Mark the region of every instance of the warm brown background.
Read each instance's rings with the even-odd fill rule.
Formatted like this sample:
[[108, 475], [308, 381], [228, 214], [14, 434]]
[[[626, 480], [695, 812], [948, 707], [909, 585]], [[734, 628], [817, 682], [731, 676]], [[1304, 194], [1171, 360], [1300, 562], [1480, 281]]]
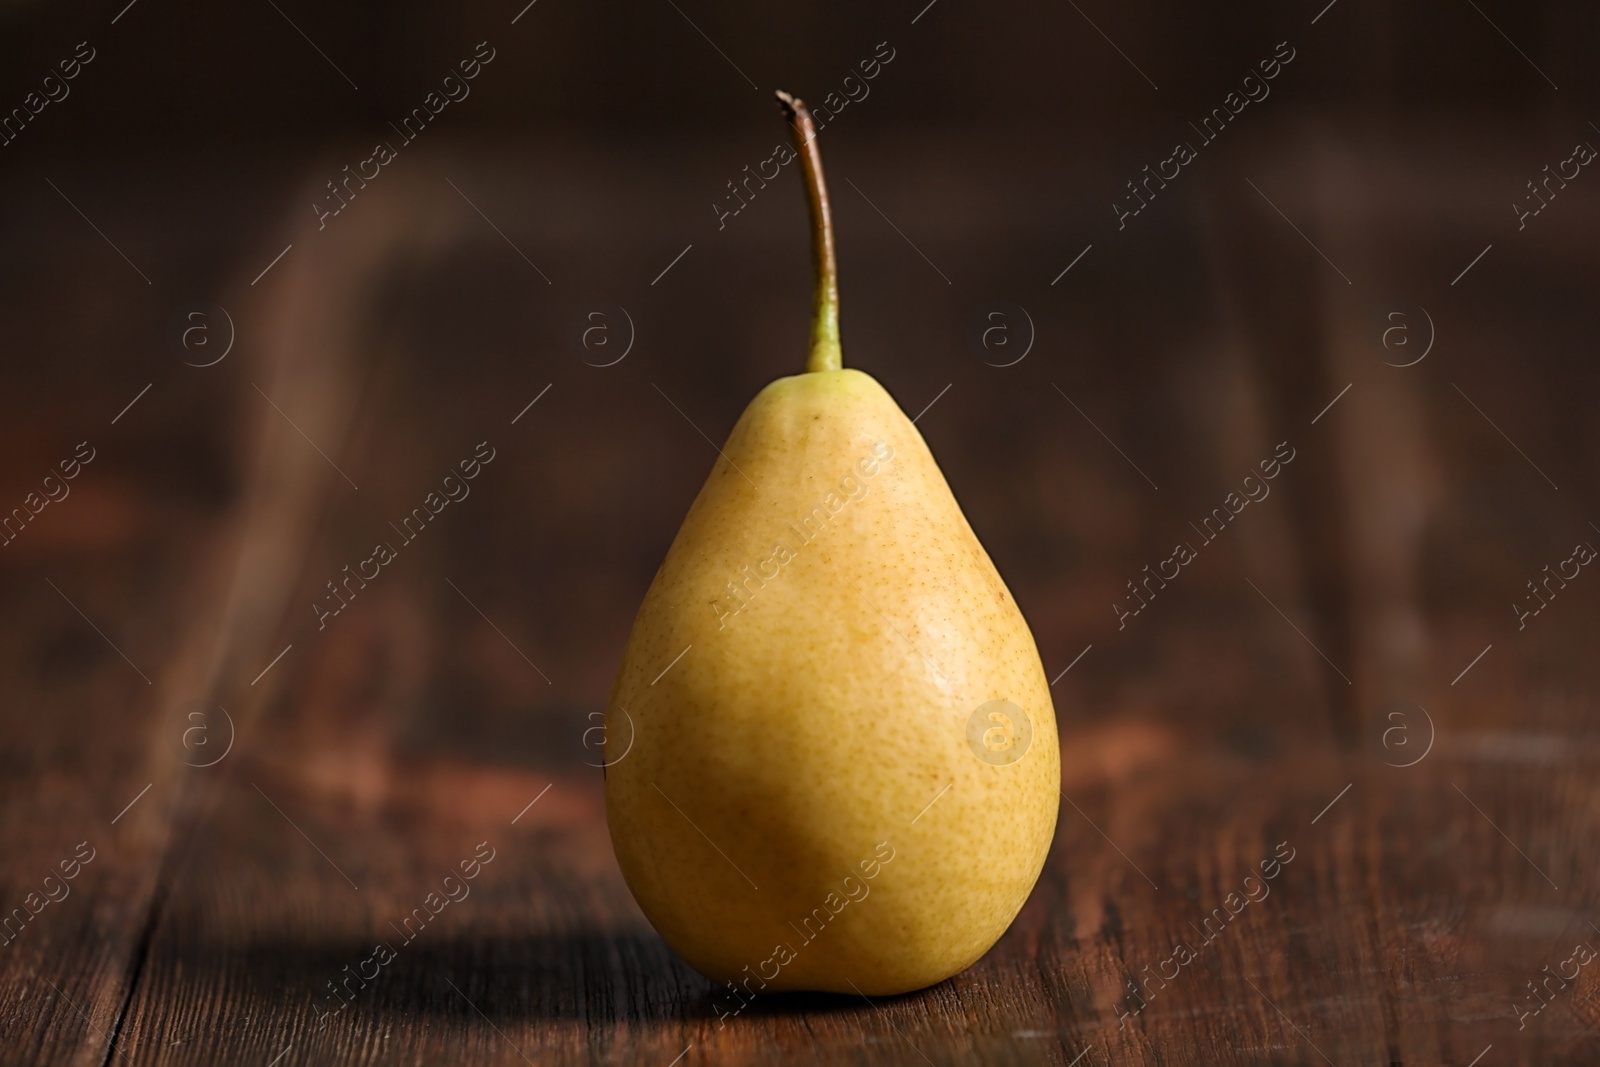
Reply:
[[[1510, 605], [1581, 540], [1598, 544], [1594, 247], [1600, 204], [1588, 168], [1519, 233], [1510, 203], [1594, 129], [1596, 13], [1579, 5], [1298, 3], [1287, 6], [933, 5], [535, 4], [381, 5], [99, 3], [0, 7], [0, 107], [12, 108], [82, 39], [98, 56], [0, 155], [0, 509], [17, 505], [84, 439], [97, 458], [0, 556], [5, 625], [0, 908], [10, 911], [84, 840], [97, 857], [0, 955], [0, 1059], [40, 1063], [885, 1062], [1554, 1064], [1594, 1060], [1600, 978], [1590, 967], [1521, 1030], [1512, 1003], [1583, 941], [1599, 945], [1594, 642], [1600, 582], [1586, 570], [1520, 632]], [[969, 973], [893, 1001], [774, 997], [717, 1030], [705, 981], [673, 959], [630, 901], [605, 834], [594, 727], [638, 601], [715, 452], [747, 398], [802, 362], [809, 270], [800, 187], [788, 171], [719, 233], [710, 203], [786, 136], [769, 91], [823, 95], [886, 39], [897, 57], [823, 135], [840, 229], [847, 359], [887, 384], [918, 424], [1033, 626], [1061, 720], [1065, 796], [1052, 860], [1014, 929]], [[498, 57], [324, 232], [309, 201], [485, 38]], [[316, 1031], [313, 998], [485, 839], [496, 860], [341, 1016]], [[483, 439], [498, 450], [482, 476], [321, 633], [310, 603]], [[1285, 439], [1297, 456], [1258, 503], [1121, 632], [1110, 604]], [[1121, 233], [1109, 203], [1283, 39], [1297, 59]], [[1272, 889], [1123, 1029], [1120, 995], [1284, 840], [1297, 852]], [[1038, 339], [1016, 367], [987, 367], [968, 334], [993, 300], [1026, 308]], [[573, 325], [601, 301], [627, 309], [638, 339], [621, 364], [586, 367]], [[171, 321], [197, 299], [226, 307], [237, 337], [226, 360], [175, 344]], [[1422, 344], [1424, 307], [1438, 339], [1415, 367], [1380, 337], [1401, 307]], [[182, 743], [192, 701], [227, 709], [236, 735], [225, 759], [201, 769], [230, 731], [213, 711], [204, 747]]]

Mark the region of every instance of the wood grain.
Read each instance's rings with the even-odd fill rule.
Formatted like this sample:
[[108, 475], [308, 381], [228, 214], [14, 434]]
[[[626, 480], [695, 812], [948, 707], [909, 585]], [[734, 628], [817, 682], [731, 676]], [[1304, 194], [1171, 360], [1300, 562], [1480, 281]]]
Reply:
[[[1506, 605], [1591, 530], [1593, 364], [1580, 349], [1596, 313], [1560, 297], [1570, 252], [1528, 259], [1468, 293], [1446, 284], [1465, 258], [1437, 233], [1474, 225], [1476, 202], [1404, 183], [1414, 159], [1400, 146], [1324, 145], [1217, 164], [1193, 200], [1172, 199], [1161, 239], [1130, 239], [1050, 288], [1060, 250], [1016, 205], [915, 220], [928, 252], [1028, 304], [1041, 328], [1038, 355], [1001, 373], [963, 347], [969, 308], [856, 204], [840, 203], [848, 352], [914, 411], [955, 383], [918, 424], [1034, 627], [1057, 704], [1064, 759], [1060, 827], [1040, 884], [1010, 932], [968, 973], [902, 998], [771, 996], [719, 1024], [709, 984], [670, 954], [634, 905], [610, 855], [593, 729], [641, 592], [715, 453], [746, 399], [803, 352], [806, 275], [799, 201], [750, 215], [655, 288], [648, 282], [681, 246], [658, 229], [691, 182], [680, 172], [620, 199], [616, 160], [571, 148], [555, 163], [444, 148], [387, 177], [310, 253], [249, 284], [295, 224], [268, 222], [221, 288], [240, 325], [240, 355], [206, 373], [171, 365], [126, 420], [107, 421], [145, 380], [109, 374], [5, 427], [7, 500], [66, 442], [94, 434], [104, 459], [0, 564], [6, 611], [1, 893], [13, 907], [85, 839], [97, 857], [0, 952], [0, 1039], [7, 1062], [96, 1064], [547, 1063], [1558, 1064], [1593, 1061], [1600, 975], [1585, 970], [1521, 1027], [1513, 1003], [1580, 942], [1598, 943], [1593, 648], [1600, 580], [1580, 576], [1522, 631]], [[616, 368], [585, 367], [567, 339], [575, 297], [553, 293], [444, 182], [462, 173], [561, 286], [610, 294], [638, 323], [640, 347]], [[324, 627], [310, 605], [480, 440], [498, 450], [471, 489]], [[1111, 604], [1284, 439], [1298, 450], [1273, 487], [1121, 630]], [[1413, 369], [1385, 366], [1370, 324], [1397, 298], [1426, 304], [1440, 324], [1440, 350]], [[210, 767], [181, 745], [188, 701], [228, 709], [233, 747]], [[495, 858], [412, 939], [398, 928], [479, 847]], [[850, 164], [878, 196], [907, 203], [902, 162], [886, 149]], [[1236, 916], [1227, 902], [1273, 854], [1294, 856]], [[395, 956], [342, 1000], [329, 994], [383, 943]], [[1248, 173], [1339, 267], [1349, 285], [1241, 179]], [[927, 176], [930, 203], [982, 177]], [[92, 318], [83, 328], [107, 352], [119, 327]], [[1546, 353], [1538, 362], [1508, 358], [1512, 336]], [[1045, 188], [1054, 159], [1018, 187]]]

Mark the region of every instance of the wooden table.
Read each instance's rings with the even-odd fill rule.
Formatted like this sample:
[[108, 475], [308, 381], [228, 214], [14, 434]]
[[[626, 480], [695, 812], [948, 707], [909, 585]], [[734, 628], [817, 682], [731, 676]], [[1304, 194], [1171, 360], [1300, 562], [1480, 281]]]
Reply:
[[[71, 1064], [554, 1063], [1554, 1064], [1595, 1062], [1600, 968], [1530, 991], [1600, 933], [1594, 873], [1600, 745], [1592, 728], [1600, 581], [1583, 570], [1520, 628], [1512, 604], [1595, 530], [1594, 198], [1564, 200], [1565, 228], [1512, 234], [1494, 189], [1518, 186], [1518, 144], [1485, 169], [1475, 146], [1359, 145], [1334, 130], [1312, 143], [1251, 142], [1118, 234], [1102, 207], [1108, 177], [1051, 154], [998, 178], [975, 161], [908, 169], [914, 146], [842, 147], [831, 160], [915, 239], [927, 263], [864, 202], [839, 199], [848, 359], [884, 380], [921, 428], [1035, 629], [1061, 722], [1064, 802], [1047, 868], [1012, 930], [971, 970], [935, 988], [894, 999], [774, 995], [719, 1028], [706, 982], [667, 951], [632, 901], [610, 853], [594, 734], [635, 606], [724, 434], [760, 384], [799, 365], [808, 276], [799, 195], [763, 199], [720, 234], [702, 217], [707, 154], [556, 147], [524, 156], [442, 147], [410, 161], [319, 234], [300, 202], [321, 180], [313, 159], [300, 189], [252, 178], [244, 160], [184, 215], [114, 203], [87, 167], [65, 174], [154, 282], [146, 287], [24, 167], [6, 176], [9, 343], [30, 354], [7, 387], [2, 490], [8, 507], [86, 439], [96, 456], [0, 556], [4, 617], [3, 906], [20, 907], [65, 860], [76, 876], [0, 950], [0, 1059]], [[318, 598], [484, 440], [495, 454], [476, 480], [342, 609], [319, 622]], [[1277, 480], [1135, 617], [1126, 584], [1172, 551], [1282, 441], [1295, 452]], [[490, 853], [467, 898], [451, 904], [343, 1004], [330, 995], [460, 861]], [[987, 366], [966, 339], [991, 297], [1029, 309], [1038, 343], [1016, 367]], [[603, 302], [625, 308], [637, 337], [622, 363], [586, 367], [572, 327]], [[237, 340], [227, 359], [173, 342], [172, 318], [196, 296], [227, 308]], [[1274, 855], [1283, 861], [1262, 899], [1240, 905], [1247, 877]], [[445, 181], [471, 189], [499, 236]], [[240, 236], [241, 204], [268, 221]]]

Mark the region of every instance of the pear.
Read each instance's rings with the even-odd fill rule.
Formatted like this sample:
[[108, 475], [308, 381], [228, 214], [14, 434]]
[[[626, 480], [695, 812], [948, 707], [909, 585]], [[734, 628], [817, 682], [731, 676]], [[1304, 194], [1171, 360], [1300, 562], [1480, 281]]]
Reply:
[[920, 433], [882, 386], [864, 372], [841, 368], [832, 227], [813, 121], [802, 100], [778, 93], [803, 160], [819, 279], [807, 373], [773, 381], [745, 409], [663, 561], [639, 610], [612, 695], [605, 738], [607, 819], [619, 867], [644, 914], [676, 953], [726, 990], [712, 1000], [720, 1017], [735, 1013], [760, 993], [799, 989], [882, 996], [924, 988], [958, 973], [983, 956], [1014, 920], [1041, 873], [1057, 818], [1060, 756], [1050, 691], [1028, 624], [968, 523]]

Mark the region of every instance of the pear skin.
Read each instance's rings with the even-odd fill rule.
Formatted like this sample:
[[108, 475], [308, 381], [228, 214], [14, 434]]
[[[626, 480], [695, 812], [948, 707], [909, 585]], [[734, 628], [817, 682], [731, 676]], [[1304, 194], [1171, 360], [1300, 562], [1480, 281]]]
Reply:
[[744, 411], [648, 590], [635, 623], [612, 695], [606, 741], [608, 822], [619, 865], [642, 911], [671, 947], [698, 971], [749, 996], [785, 989], [888, 995], [926, 987], [964, 970], [992, 946], [1018, 914], [1041, 872], [1057, 821], [1060, 753], [1050, 692], [1030, 630], [914, 425], [872, 376], [849, 369], [809, 372], [770, 383]]

